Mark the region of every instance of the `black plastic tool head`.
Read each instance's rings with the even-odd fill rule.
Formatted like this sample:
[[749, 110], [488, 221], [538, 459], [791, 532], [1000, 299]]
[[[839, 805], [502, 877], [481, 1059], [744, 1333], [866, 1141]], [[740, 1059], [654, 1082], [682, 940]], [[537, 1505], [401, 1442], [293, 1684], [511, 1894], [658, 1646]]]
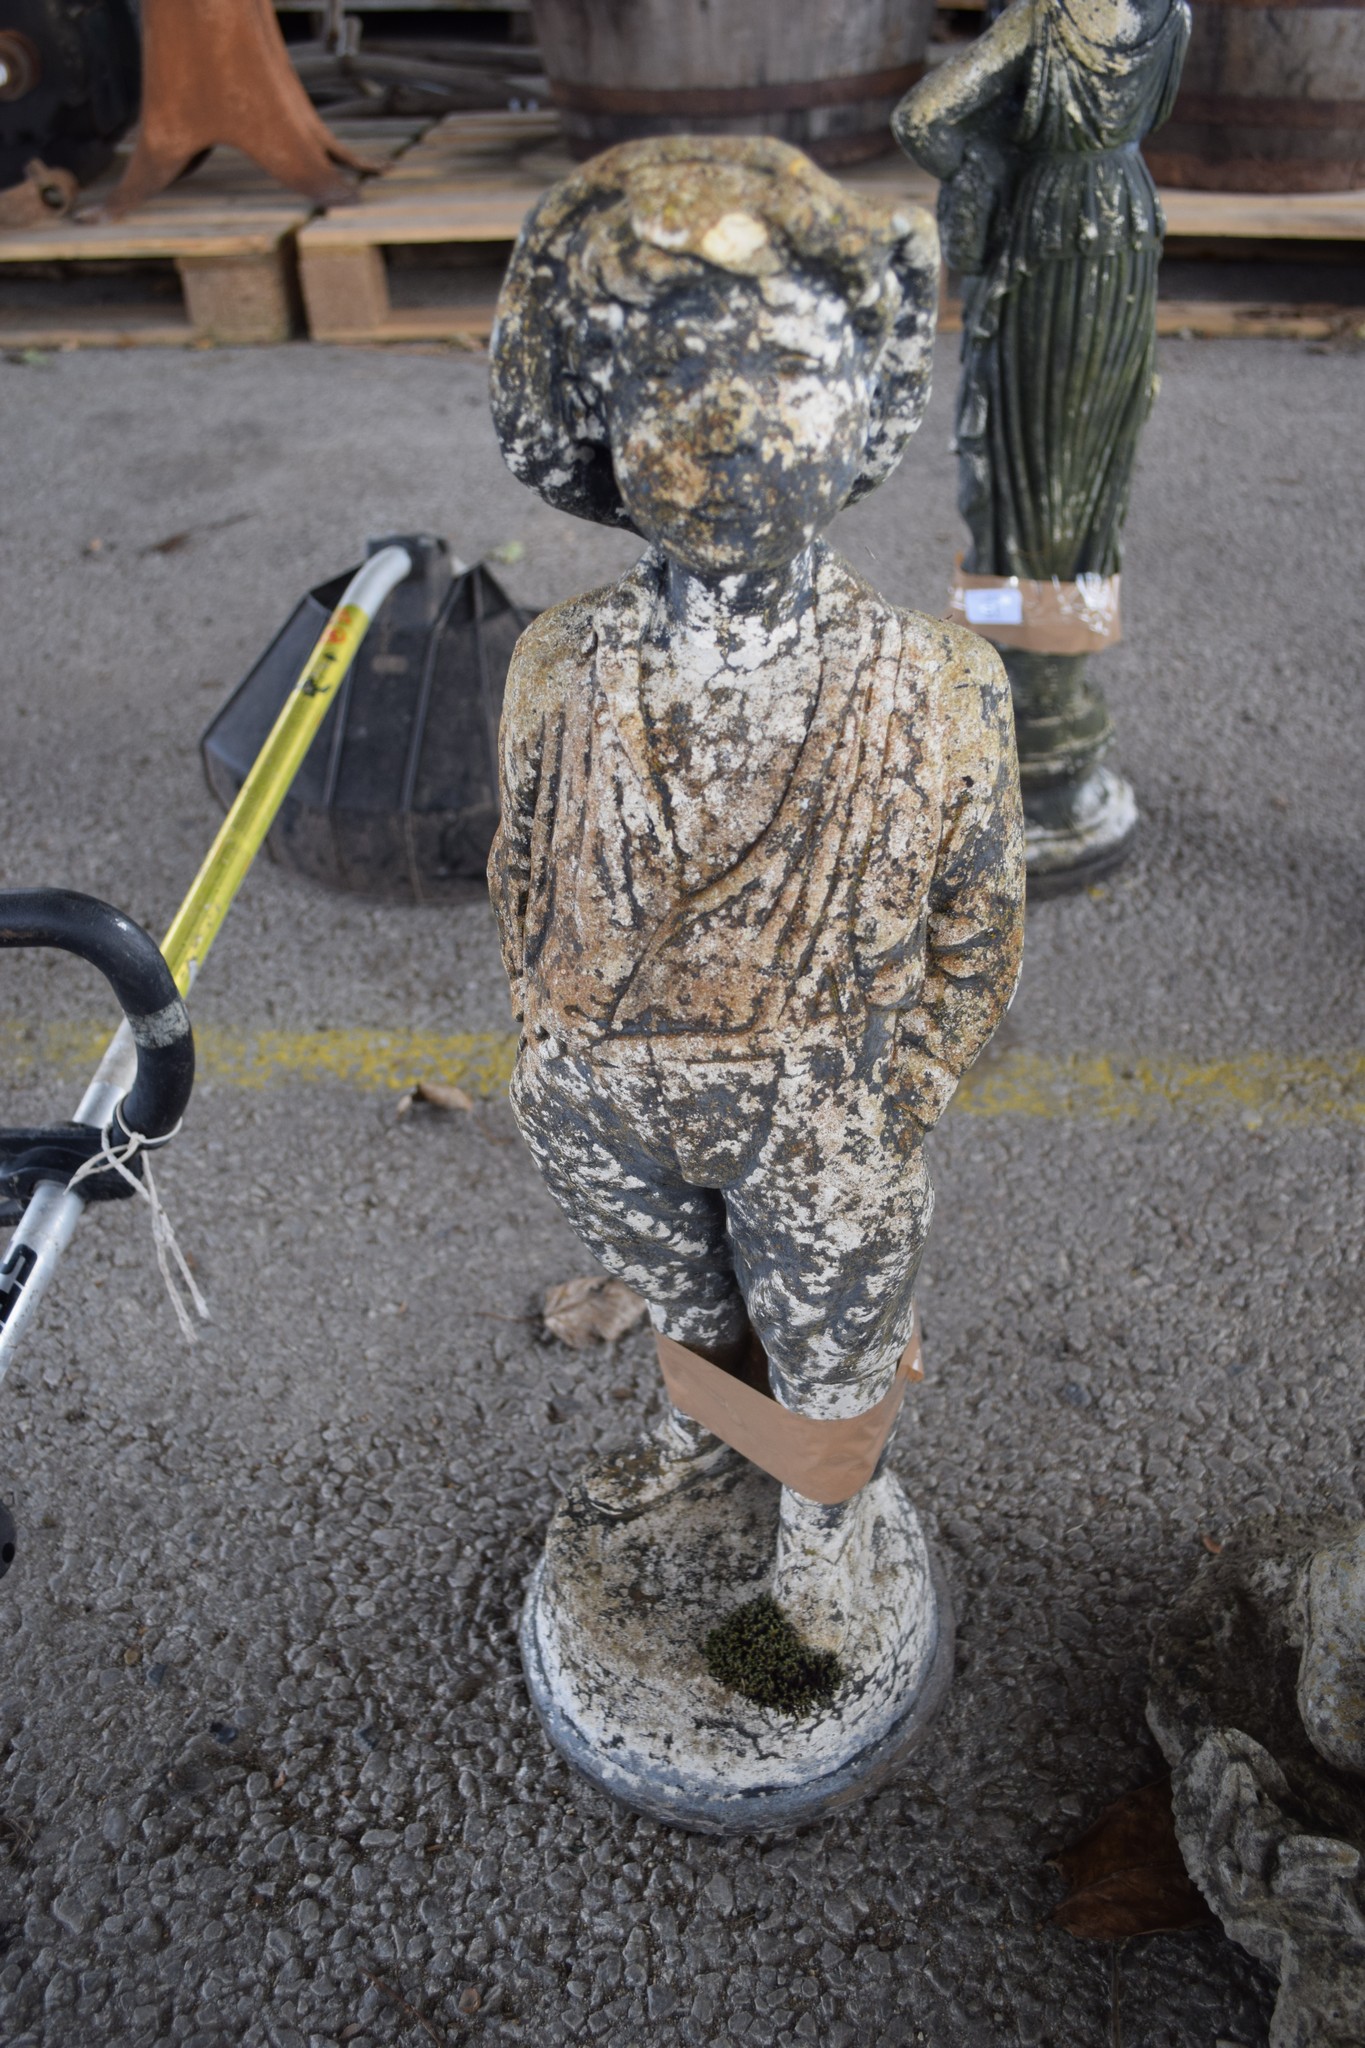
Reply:
[[[369, 553], [396, 541], [410, 552], [415, 566], [384, 603], [312, 745], [266, 843], [273, 859], [330, 886], [376, 897], [424, 902], [483, 897], [488, 850], [497, 824], [497, 731], [508, 664], [518, 636], [533, 614], [517, 606], [485, 567], [457, 567], [444, 539], [417, 533], [370, 541]], [[201, 748], [209, 786], [225, 805], [232, 801], [349, 578], [347, 574], [310, 591], [204, 734]]]

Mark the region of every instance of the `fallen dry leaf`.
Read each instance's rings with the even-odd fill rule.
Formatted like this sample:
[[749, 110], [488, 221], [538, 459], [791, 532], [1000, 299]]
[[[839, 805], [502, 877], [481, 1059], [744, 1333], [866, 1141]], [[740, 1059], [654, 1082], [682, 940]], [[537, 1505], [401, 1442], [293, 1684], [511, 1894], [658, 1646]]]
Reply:
[[443, 1111], [472, 1111], [475, 1107], [475, 1099], [463, 1089], [455, 1085], [431, 1081], [419, 1081], [401, 1095], [396, 1106], [395, 1115], [400, 1120], [410, 1114], [414, 1104], [420, 1101]]
[[140, 549], [139, 553], [144, 557], [152, 555], [171, 556], [182, 552], [197, 535], [221, 531], [250, 518], [252, 514], [242, 511], [218, 519], [202, 522], [190, 528], [178, 531]]
[[1177, 1931], [1211, 1921], [1211, 1911], [1185, 1870], [1175, 1833], [1169, 1776], [1129, 1793], [1108, 1807], [1075, 1843], [1049, 1859], [1069, 1886], [1068, 1894], [1049, 1916], [1056, 1925], [1079, 1939], [1118, 1940], [1138, 1935]]
[[456, 1085], [430, 1081], [418, 1081], [415, 1092], [418, 1099], [434, 1107], [449, 1111], [471, 1111], [475, 1106], [475, 1100], [468, 1092]]
[[573, 1349], [583, 1349], [595, 1343], [615, 1341], [637, 1325], [647, 1308], [642, 1297], [620, 1280], [599, 1276], [583, 1276], [549, 1288], [543, 1306], [543, 1321], [548, 1332]]

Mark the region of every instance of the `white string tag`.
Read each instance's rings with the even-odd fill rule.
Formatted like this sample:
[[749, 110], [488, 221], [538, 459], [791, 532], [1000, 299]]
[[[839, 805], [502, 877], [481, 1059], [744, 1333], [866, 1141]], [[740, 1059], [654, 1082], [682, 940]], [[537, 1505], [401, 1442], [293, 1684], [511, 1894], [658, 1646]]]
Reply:
[[[180, 1122], [162, 1140], [150, 1141], [137, 1132], [128, 1132], [126, 1145], [116, 1149], [110, 1142], [112, 1120], [101, 1129], [101, 1153], [84, 1162], [67, 1183], [68, 1191], [74, 1190], [83, 1179], [109, 1167], [128, 1183], [136, 1195], [148, 1203], [153, 1241], [159, 1270], [185, 1342], [195, 1343], [195, 1330], [170, 1264], [173, 1258], [191, 1302], [202, 1322], [211, 1320], [209, 1309], [177, 1240], [172, 1225], [157, 1192], [151, 1165], [150, 1150], [178, 1134]], [[131, 1172], [127, 1163], [141, 1151], [143, 1159], [143, 1179]]]

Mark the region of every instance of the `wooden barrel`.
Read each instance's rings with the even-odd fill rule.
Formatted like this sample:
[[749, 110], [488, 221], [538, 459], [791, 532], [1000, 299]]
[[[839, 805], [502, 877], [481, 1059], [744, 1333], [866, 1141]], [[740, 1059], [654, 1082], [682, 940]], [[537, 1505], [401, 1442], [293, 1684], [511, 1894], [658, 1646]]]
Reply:
[[1172, 119], [1143, 148], [1158, 183], [1206, 189], [1278, 192], [1342, 190], [1365, 184], [1365, 0], [1193, 0], [1193, 34]]
[[628, 138], [667, 133], [765, 133], [787, 139], [827, 165], [855, 161], [892, 147], [889, 116], [903, 93], [922, 76], [933, 0], [860, 0], [853, 6], [831, 0], [531, 0], [537, 38], [569, 146], [581, 158]]

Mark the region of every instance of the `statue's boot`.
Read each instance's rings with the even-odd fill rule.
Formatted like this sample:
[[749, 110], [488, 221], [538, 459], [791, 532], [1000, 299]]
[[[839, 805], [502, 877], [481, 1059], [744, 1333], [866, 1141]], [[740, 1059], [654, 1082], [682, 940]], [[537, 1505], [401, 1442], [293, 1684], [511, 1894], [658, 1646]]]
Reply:
[[866, 1609], [874, 1525], [880, 1506], [877, 1478], [847, 1501], [835, 1507], [812, 1502], [786, 1487], [782, 1488], [776, 1559], [772, 1584], [773, 1597], [806, 1643], [814, 1648], [842, 1654]]
[[638, 1444], [607, 1455], [583, 1472], [580, 1482], [592, 1505], [605, 1514], [625, 1518], [645, 1511], [681, 1489], [743, 1463], [739, 1454], [710, 1432], [671, 1406], [658, 1429]]
[[[684, 1487], [737, 1467], [744, 1462], [740, 1455], [715, 1434], [670, 1404], [661, 1426], [637, 1445], [606, 1456], [580, 1476], [589, 1501], [603, 1513], [625, 1517], [643, 1511]], [[696, 1352], [746, 1383], [768, 1392], [768, 1366], [762, 1344], [747, 1318], [738, 1333], [728, 1341], [703, 1343], [693, 1340]]]

